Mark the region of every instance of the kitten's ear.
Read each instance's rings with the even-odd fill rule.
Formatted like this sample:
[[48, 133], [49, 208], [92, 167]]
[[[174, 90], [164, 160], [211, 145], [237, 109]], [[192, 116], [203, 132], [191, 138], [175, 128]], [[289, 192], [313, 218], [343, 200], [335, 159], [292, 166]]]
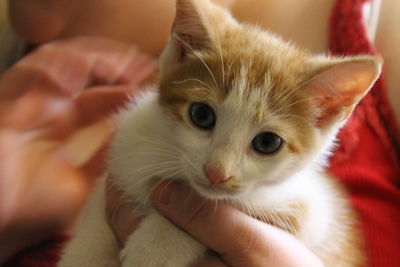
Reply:
[[323, 128], [334, 122], [345, 120], [351, 113], [354, 109], [356, 105], [367, 93], [379, 76], [381, 71], [381, 59], [374, 57], [365, 56], [354, 59], [348, 59], [332, 65], [315, 76], [311, 80], [307, 86], [312, 90], [313, 98], [313, 104], [315, 104], [317, 112], [316, 117], [316, 127]]
[[206, 48], [210, 46], [210, 39], [209, 34], [206, 28], [206, 19], [201, 11], [200, 7], [196, 6], [193, 0], [177, 0], [176, 5], [176, 14], [175, 19], [172, 30], [172, 38], [175, 38], [176, 48], [183, 58], [187, 53], [193, 52], [191, 50], [200, 50]]
[[195, 51], [210, 47], [211, 43], [209, 32], [207, 28], [207, 21], [202, 9], [208, 7], [202, 1], [188, 0], [176, 0], [176, 13], [174, 22], [172, 28], [170, 40], [164, 53], [164, 55], [169, 63], [174, 62], [179, 62], [186, 58], [187, 55]]

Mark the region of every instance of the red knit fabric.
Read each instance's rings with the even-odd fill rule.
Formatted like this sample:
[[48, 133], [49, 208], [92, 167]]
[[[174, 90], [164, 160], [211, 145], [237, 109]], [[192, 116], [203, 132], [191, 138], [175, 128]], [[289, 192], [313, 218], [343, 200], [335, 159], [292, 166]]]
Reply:
[[[366, 242], [366, 249], [370, 267], [400, 267], [400, 194], [399, 141], [399, 137], [393, 115], [386, 98], [386, 90], [382, 77], [360, 104], [347, 124], [341, 131], [339, 145], [331, 162], [330, 171], [347, 186], [351, 195], [351, 199], [359, 215]], [[332, 13], [330, 31], [330, 51], [337, 55], [374, 54], [375, 50], [367, 38], [366, 32], [362, 19], [362, 5], [369, 0], [337, 0]], [[58, 259], [60, 246], [65, 238], [57, 237], [22, 252], [7, 263], [6, 267], [53, 267]]]
[[[369, 261], [368, 266], [377, 267], [400, 267], [400, 199], [399, 136], [394, 117], [386, 97], [386, 89], [382, 76], [371, 91], [362, 101], [356, 109], [348, 123], [342, 130], [340, 134], [340, 144], [331, 161], [331, 172], [346, 185], [350, 192], [352, 202], [358, 212], [365, 238], [365, 247]], [[339, 55], [375, 54], [375, 50], [368, 40], [362, 16], [362, 7], [368, 0], [338, 0], [335, 5], [331, 16], [330, 35], [330, 52]]]

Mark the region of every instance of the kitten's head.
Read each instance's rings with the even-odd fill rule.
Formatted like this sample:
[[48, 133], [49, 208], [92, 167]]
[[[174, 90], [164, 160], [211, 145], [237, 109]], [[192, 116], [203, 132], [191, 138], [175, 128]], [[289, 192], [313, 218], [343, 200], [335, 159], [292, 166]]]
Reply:
[[376, 57], [364, 56], [349, 58], [315, 57], [288, 44], [271, 34], [255, 27], [239, 24], [223, 9], [205, 1], [178, 0], [176, 16], [169, 43], [163, 55], [161, 64], [160, 103], [168, 116], [174, 121], [175, 141], [181, 152], [183, 162], [182, 169], [188, 182], [203, 195], [213, 198], [235, 196], [257, 186], [283, 183], [300, 169], [316, 161], [329, 150], [337, 131], [380, 74], [380, 62]]

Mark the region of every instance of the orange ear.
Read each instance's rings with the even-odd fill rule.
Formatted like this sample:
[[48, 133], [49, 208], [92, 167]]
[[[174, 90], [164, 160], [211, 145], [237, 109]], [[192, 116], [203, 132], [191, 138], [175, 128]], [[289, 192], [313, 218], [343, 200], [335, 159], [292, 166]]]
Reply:
[[316, 122], [316, 126], [320, 128], [327, 126], [331, 123], [341, 120], [345, 120], [351, 113], [357, 104], [367, 93], [379, 76], [381, 71], [381, 62], [379, 58], [366, 56], [343, 61], [335, 64], [324, 70], [320, 73], [313, 77], [307, 86], [311, 89], [317, 111]]
[[211, 43], [210, 42], [209, 34], [207, 30], [205, 25], [206, 21], [200, 8], [196, 6], [193, 0], [177, 0], [176, 5], [176, 14], [172, 29], [172, 39], [174, 39], [176, 51], [179, 59], [185, 58], [188, 53], [205, 48], [209, 47]]

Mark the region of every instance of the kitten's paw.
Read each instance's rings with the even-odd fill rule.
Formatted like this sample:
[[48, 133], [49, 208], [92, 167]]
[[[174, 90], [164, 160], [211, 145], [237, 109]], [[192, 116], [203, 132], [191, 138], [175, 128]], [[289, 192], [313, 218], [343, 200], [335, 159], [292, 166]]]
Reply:
[[155, 249], [150, 251], [140, 250], [142, 249], [136, 250], [130, 248], [129, 250], [125, 250], [125, 249], [121, 251], [121, 259], [120, 259], [122, 267], [185, 267], [192, 266], [196, 262], [198, 258], [189, 256], [179, 252], [180, 251], [175, 251], [172, 253], [166, 253], [165, 254], [166, 250], [162, 251]]
[[[124, 249], [122, 250], [120, 255], [121, 267], [131, 267], [135, 266], [140, 267], [165, 267], [170, 266], [172, 267], [172, 265], [168, 264], [168, 259], [162, 259], [161, 255], [155, 251], [154, 251], [151, 256], [148, 252], [145, 251], [137, 250], [131, 248], [128, 250], [129, 249]], [[179, 266], [173, 266], [176, 267], [181, 267]]]
[[120, 263], [119, 259], [108, 258], [104, 257], [91, 258], [85, 257], [63, 257], [59, 262], [56, 267], [71, 267], [75, 266], [80, 267], [119, 267]]
[[206, 247], [178, 228], [157, 212], [152, 212], [143, 219], [140, 226], [128, 239], [120, 254], [122, 265], [124, 267], [182, 267], [190, 266], [198, 260], [203, 257], [206, 251]]
[[180, 265], [175, 263], [170, 260], [161, 260], [159, 257], [158, 259], [156, 253], [153, 254], [155, 254], [152, 258], [148, 258], [140, 257], [142, 258], [134, 257], [127, 258], [122, 262], [121, 267], [187, 267], [192, 265], [190, 264]]

